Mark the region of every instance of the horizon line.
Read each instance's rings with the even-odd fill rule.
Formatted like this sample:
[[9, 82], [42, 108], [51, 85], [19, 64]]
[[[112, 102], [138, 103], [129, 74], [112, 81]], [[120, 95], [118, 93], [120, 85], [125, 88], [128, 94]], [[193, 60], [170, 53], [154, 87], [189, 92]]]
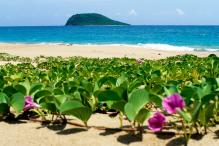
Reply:
[[[3, 25], [1, 26], [0, 24], [0, 27], [64, 27], [62, 26], [67, 27], [81, 27], [86, 26], [84, 27], [89, 26], [101, 26], [99, 27], [104, 26], [126, 26], [124, 25], [68, 25], [70, 26], [62, 25]], [[219, 26], [219, 24], [131, 24], [128, 26]], [[128, 27], [127, 25], [126, 27]]]

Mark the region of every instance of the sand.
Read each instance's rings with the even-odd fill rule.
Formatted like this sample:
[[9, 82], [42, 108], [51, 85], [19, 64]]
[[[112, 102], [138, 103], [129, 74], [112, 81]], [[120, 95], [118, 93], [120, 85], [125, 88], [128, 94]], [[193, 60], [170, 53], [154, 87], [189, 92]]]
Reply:
[[[0, 145], [5, 146], [68, 146], [122, 146], [126, 145], [135, 146], [179, 146], [183, 143], [181, 137], [177, 136], [172, 133], [154, 134], [148, 133], [143, 134], [143, 140], [138, 136], [133, 135], [123, 131], [111, 130], [98, 130], [94, 128], [87, 129], [71, 125], [61, 126], [43, 126], [39, 123], [33, 122], [8, 123], [4, 122], [0, 122]], [[218, 146], [219, 142], [219, 127], [210, 129], [217, 129], [217, 131], [213, 130], [203, 137], [196, 137], [196, 139], [191, 139], [189, 143], [190, 146], [205, 146], [210, 144], [212, 146]], [[94, 114], [88, 122], [89, 126], [106, 126], [112, 128], [118, 128], [119, 124], [118, 118], [111, 118], [107, 115], [99, 114]], [[77, 120], [73, 120], [73, 122], [79, 123], [81, 122]]]
[[148, 47], [146, 48], [142, 47], [130, 46], [120, 45], [122, 46], [110, 45], [68, 45], [60, 44], [62, 45], [54, 44], [55, 45], [47, 44], [12, 44], [0, 43], [0, 53], [8, 53], [12, 55], [27, 57], [34, 57], [42, 55], [47, 56], [60, 56], [64, 57], [77, 56], [87, 57], [98, 58], [102, 58], [123, 57], [136, 58], [155, 59], [159, 59], [177, 55], [190, 54], [199, 55], [197, 56], [203, 57], [208, 56], [208, 55], [213, 53], [217, 55], [219, 55], [219, 51], [215, 52], [208, 52], [186, 51], [169, 51], [159, 50], [156, 48], [152, 48]]

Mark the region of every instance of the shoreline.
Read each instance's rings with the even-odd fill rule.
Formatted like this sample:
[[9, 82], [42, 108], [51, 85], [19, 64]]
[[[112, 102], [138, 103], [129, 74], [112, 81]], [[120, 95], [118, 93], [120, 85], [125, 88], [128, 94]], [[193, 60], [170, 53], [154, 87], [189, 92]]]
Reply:
[[71, 45], [65, 44], [35, 44], [13, 43], [0, 43], [0, 53], [7, 53], [13, 55], [33, 58], [41, 55], [46, 56], [50, 56], [57, 57], [55, 56], [69, 57], [78, 56], [82, 57], [97, 58], [120, 58], [124, 57], [133, 58], [158, 59], [162, 59], [173, 56], [180, 55], [191, 54], [196, 55], [200, 57], [206, 57], [211, 54], [215, 54], [219, 57], [219, 51], [193, 51], [171, 50], [165, 50], [165, 48], [159, 50], [159, 46], [144, 46], [122, 45], [83, 45], [75, 44]]
[[52, 42], [1, 42], [0, 40], [0, 45], [7, 45], [11, 44], [18, 45], [48, 45], [55, 46], [53, 45], [68, 46], [122, 46], [139, 48], [152, 49], [156, 50], [171, 51], [177, 51], [184, 52], [182, 51], [201, 52], [219, 52], [219, 46], [212, 47], [210, 46], [188, 46], [184, 45], [180, 46], [168, 44], [154, 43], [148, 43], [144, 44], [140, 43], [136, 44], [115, 43], [116, 44], [108, 43], [76, 43]]

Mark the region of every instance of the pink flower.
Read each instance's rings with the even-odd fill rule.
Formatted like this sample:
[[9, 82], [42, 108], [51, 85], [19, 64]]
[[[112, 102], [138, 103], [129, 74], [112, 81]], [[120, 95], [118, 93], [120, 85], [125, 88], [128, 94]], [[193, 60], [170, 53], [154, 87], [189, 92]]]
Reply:
[[178, 109], [182, 110], [185, 106], [185, 102], [183, 98], [177, 93], [175, 93], [170, 96], [165, 98], [162, 103], [163, 108], [167, 111], [167, 113], [171, 114], [175, 114], [177, 112], [177, 108]]
[[142, 64], [144, 61], [144, 59], [142, 58], [138, 59], [136, 59], [137, 64]]
[[166, 118], [165, 117], [162, 113], [158, 112], [156, 112], [153, 116], [153, 117], [148, 120], [149, 127], [148, 125], [149, 129], [150, 129], [155, 132], [161, 131], [163, 127], [163, 126], [166, 122]]
[[32, 97], [30, 96], [25, 96], [25, 104], [23, 110], [24, 112], [29, 110], [32, 109], [39, 108], [40, 106], [34, 102], [33, 101]]

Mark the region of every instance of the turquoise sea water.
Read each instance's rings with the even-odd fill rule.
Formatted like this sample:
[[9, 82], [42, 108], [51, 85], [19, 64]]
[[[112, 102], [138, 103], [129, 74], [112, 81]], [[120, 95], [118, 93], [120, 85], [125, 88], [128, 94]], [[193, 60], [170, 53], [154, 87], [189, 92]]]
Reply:
[[47, 26], [41, 27], [35, 26], [37, 27], [0, 27], [0, 42], [7, 43], [52, 43], [75, 44], [100, 44], [123, 45], [135, 45], [148, 47], [152, 47], [167, 50], [207, 50], [219, 50], [219, 26], [72, 26]]

